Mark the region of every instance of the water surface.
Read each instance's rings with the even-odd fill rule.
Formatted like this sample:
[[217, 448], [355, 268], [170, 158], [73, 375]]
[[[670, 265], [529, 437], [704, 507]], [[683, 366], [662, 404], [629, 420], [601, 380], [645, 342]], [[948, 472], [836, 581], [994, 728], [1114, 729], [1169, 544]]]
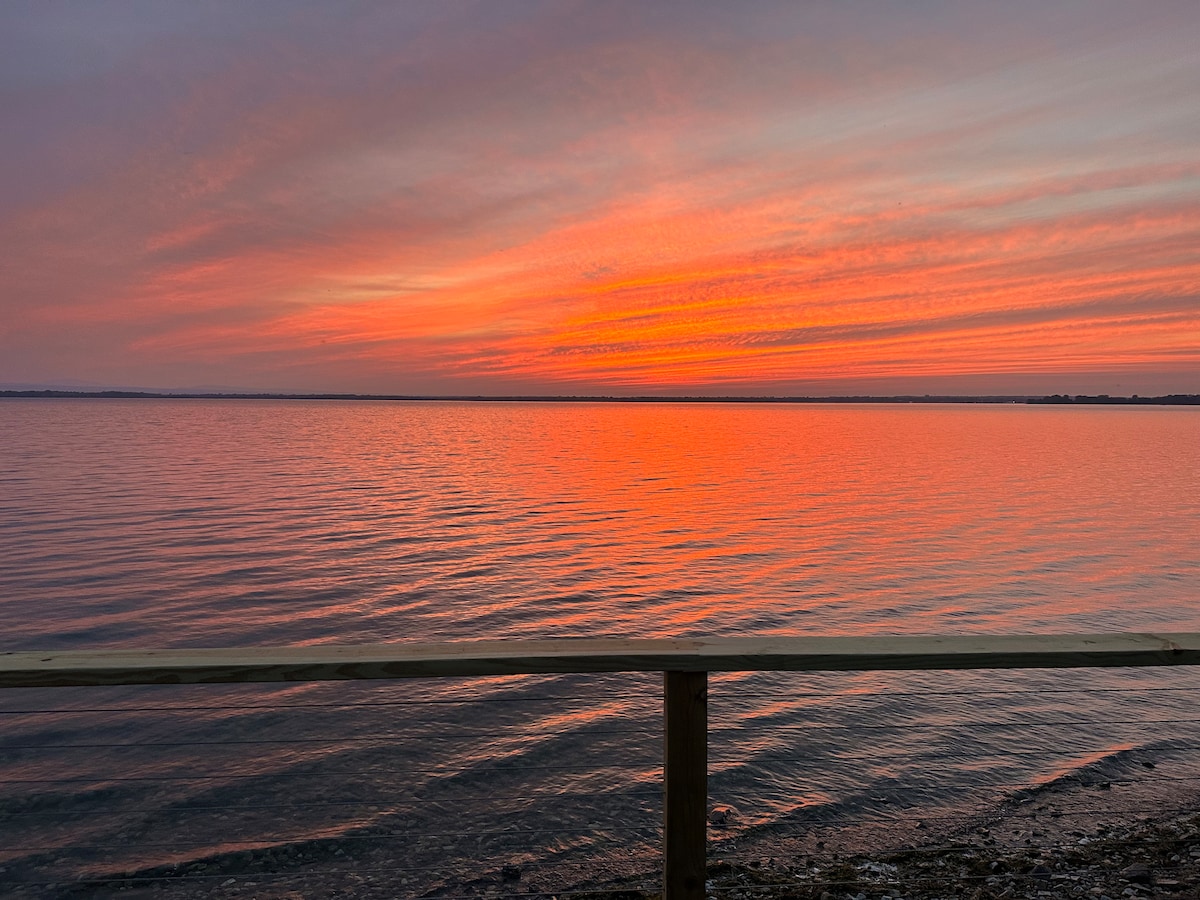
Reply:
[[[0, 624], [6, 649], [221, 646], [550, 637], [1200, 630], [1195, 588], [1200, 570], [1200, 413], [1191, 409], [1027, 406], [52, 400], [0, 402]], [[1, 818], [6, 876], [16, 882], [231, 859], [247, 847], [273, 853], [277, 869], [309, 853], [313, 865], [403, 863], [413, 889], [461, 883], [470, 867], [653, 847], [659, 814], [658, 684], [651, 675], [355, 685], [7, 692]], [[721, 676], [712, 680], [712, 801], [735, 806], [741, 827], [864, 817], [883, 802], [921, 814], [958, 812], [1094, 764], [1191, 752], [1193, 673], [1177, 671], [943, 675]]]

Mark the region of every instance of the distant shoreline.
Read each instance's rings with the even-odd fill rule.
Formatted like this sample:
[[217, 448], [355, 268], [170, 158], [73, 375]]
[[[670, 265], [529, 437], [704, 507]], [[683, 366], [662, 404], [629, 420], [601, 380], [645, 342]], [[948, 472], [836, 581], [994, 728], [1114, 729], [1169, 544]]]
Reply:
[[863, 403], [898, 404], [930, 403], [951, 404], [1144, 405], [1200, 405], [1200, 394], [1172, 394], [1152, 397], [1096, 395], [1061, 395], [1035, 396], [1021, 395], [971, 396], [967, 395], [827, 396], [819, 397], [797, 396], [693, 396], [503, 395], [410, 395], [388, 394], [192, 392], [161, 392], [116, 390], [80, 391], [44, 389], [40, 390], [0, 390], [0, 399], [87, 399], [264, 400], [483, 402], [567, 402], [612, 403]]

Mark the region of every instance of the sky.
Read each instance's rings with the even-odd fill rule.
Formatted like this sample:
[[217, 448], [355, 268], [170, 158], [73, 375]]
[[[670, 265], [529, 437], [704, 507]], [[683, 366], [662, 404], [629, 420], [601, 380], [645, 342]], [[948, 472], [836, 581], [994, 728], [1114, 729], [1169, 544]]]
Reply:
[[1200, 4], [1189, 2], [673, 2], [486, 0], [482, 2], [4, 2], [0, 13], [0, 385], [424, 394], [733, 395], [1200, 393]]

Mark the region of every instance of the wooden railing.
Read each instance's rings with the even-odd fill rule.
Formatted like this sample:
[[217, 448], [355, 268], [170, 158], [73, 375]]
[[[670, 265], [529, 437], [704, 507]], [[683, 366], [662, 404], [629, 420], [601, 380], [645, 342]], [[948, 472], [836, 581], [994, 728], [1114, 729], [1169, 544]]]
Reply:
[[664, 672], [664, 784], [663, 887], [666, 900], [700, 900], [704, 898], [707, 782], [707, 673], [711, 671], [855, 671], [1056, 668], [1200, 665], [1200, 633], [1162, 634], [911, 636], [688, 639], [666, 640], [583, 639], [221, 649], [0, 652], [0, 687], [30, 687], [271, 682], [609, 672]]

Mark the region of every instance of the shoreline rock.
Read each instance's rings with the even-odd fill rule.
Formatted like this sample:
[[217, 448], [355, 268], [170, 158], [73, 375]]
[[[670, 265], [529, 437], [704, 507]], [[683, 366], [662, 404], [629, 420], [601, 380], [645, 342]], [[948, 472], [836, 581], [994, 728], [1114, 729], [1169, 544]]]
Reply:
[[[1167, 821], [1152, 821], [1123, 826], [1103, 825], [1072, 843], [1027, 847], [959, 841], [880, 854], [862, 853], [793, 859], [773, 857], [747, 862], [712, 861], [708, 866], [707, 895], [713, 898], [727, 897], [733, 900], [1007, 900], [1043, 900], [1047, 898], [1080, 898], [1118, 900], [1141, 897], [1197, 897], [1200, 893], [1200, 814]], [[588, 900], [652, 900], [660, 894], [637, 887], [641, 878], [573, 890], [571, 895]]]

